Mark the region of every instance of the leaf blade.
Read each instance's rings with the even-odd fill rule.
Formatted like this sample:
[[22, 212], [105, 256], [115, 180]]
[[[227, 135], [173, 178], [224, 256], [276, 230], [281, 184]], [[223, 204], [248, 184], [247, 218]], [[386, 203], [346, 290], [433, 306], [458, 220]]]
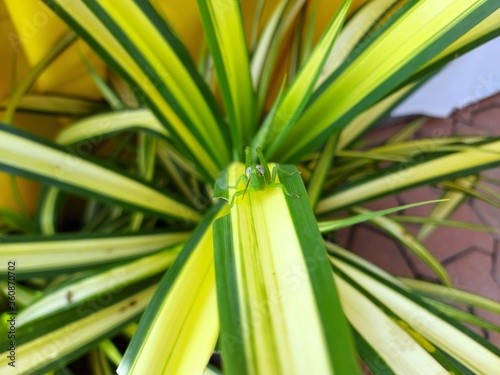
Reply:
[[[276, 154], [277, 159], [284, 161], [296, 160], [305, 152], [312, 149], [319, 144], [336, 130], [344, 127], [357, 115], [377, 102], [405, 81], [424, 64], [464, 33], [497, 9], [496, 5], [479, 0], [471, 2], [465, 1], [451, 1], [441, 2], [439, 7], [435, 7], [435, 2], [427, 0], [416, 2], [409, 2], [404, 11], [404, 15], [391, 24], [373, 42], [367, 43], [364, 49], [330, 83], [325, 82], [323, 90], [317, 94]], [[407, 48], [403, 51], [399, 50], [402, 40]], [[385, 61], [388, 54], [392, 57], [389, 62]], [[421, 26], [415, 29], [416, 24]]]
[[48, 5], [53, 7], [64, 20], [87, 41], [105, 61], [131, 83], [135, 93], [147, 102], [151, 109], [175, 140], [176, 146], [195, 161], [200, 173], [208, 180], [214, 179], [218, 172], [228, 161], [230, 156], [224, 131], [224, 121], [212, 95], [198, 74], [188, 54], [169, 28], [164, 23], [150, 4], [146, 1], [121, 3], [111, 0], [99, 2], [69, 2], [62, 0], [44, 0]]
[[24, 279], [35, 276], [66, 273], [70, 270], [84, 269], [146, 255], [162, 250], [180, 243], [188, 238], [189, 232], [170, 233], [160, 233], [121, 235], [90, 235], [86, 234], [70, 235], [38, 236], [5, 236], [0, 241], [0, 260], [12, 258], [19, 262], [17, 269], [17, 278]]
[[[310, 370], [317, 374], [342, 373], [355, 373], [359, 371], [351, 350], [351, 337], [343, 319], [327, 264], [323, 263], [325, 254], [322, 241], [308, 201], [305, 189], [296, 169], [290, 166], [280, 166], [279, 180], [288, 191], [301, 196], [285, 198], [281, 185], [271, 186], [263, 191], [248, 192], [243, 199], [236, 199], [230, 214], [214, 222], [214, 239], [216, 255], [216, 275], [221, 315], [221, 330], [223, 359], [229, 373], [248, 374], [270, 371], [274, 373], [299, 373]], [[219, 184], [232, 186], [245, 167], [236, 163], [229, 168], [227, 180]], [[236, 357], [234, 353], [244, 353], [245, 363]], [[298, 277], [291, 286], [287, 277]], [[298, 275], [289, 275], [290, 269], [297, 269]], [[286, 254], [281, 250], [287, 248]]]
[[[320, 75], [329, 53], [339, 33], [353, 0], [344, 0], [338, 9], [328, 27], [325, 31], [322, 37], [288, 89], [285, 93], [282, 100], [279, 101], [276, 113], [272, 112], [272, 119], [265, 119], [271, 123], [264, 124], [261, 131], [256, 137], [253, 142], [255, 147], [264, 147], [268, 145], [266, 149], [266, 158], [272, 156], [276, 150], [291, 130], [302, 114], [313, 92], [316, 82]], [[271, 128], [274, 136], [269, 140], [265, 130], [266, 126], [267, 127]]]
[[[216, 205], [205, 217], [188, 241], [174, 264], [165, 275], [153, 299], [144, 315], [117, 371], [120, 374], [141, 374], [146, 367], [154, 373], [184, 374], [189, 373], [202, 373], [205, 369], [216, 342], [219, 329], [213, 263], [213, 246], [211, 222], [221, 209], [221, 205]], [[170, 339], [164, 340], [167, 332]]]
[[19, 130], [0, 124], [0, 169], [30, 177], [82, 194], [121, 205], [130, 206], [142, 211], [165, 217], [197, 221], [201, 216], [193, 209], [139, 181], [81, 157], [70, 153], [63, 149], [40, 138]]
[[[229, 120], [233, 144], [233, 147], [239, 147], [243, 142], [247, 142], [256, 125], [255, 108], [255, 97], [252, 84], [249, 61], [243, 26], [240, 5], [237, 0], [199, 0], [198, 5], [217, 74], [222, 97]], [[240, 155], [242, 150], [234, 149], [233, 153]]]
[[487, 168], [495, 166], [500, 164], [500, 158], [495, 154], [500, 146], [500, 141], [491, 139], [476, 147], [476, 149], [453, 153], [439, 157], [432, 155], [429, 159], [419, 163], [414, 163], [412, 156], [404, 163], [392, 169], [384, 170], [362, 181], [354, 183], [343, 189], [333, 193], [319, 202], [316, 212], [322, 214], [355, 204], [373, 199], [412, 187], [468, 175]]

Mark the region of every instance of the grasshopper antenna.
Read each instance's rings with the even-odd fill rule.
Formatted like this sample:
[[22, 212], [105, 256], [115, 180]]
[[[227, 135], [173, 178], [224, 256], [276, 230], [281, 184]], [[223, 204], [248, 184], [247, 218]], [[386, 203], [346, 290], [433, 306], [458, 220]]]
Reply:
[[248, 178], [248, 180], [245, 186], [245, 189], [242, 196], [242, 200], [243, 200], [247, 190], [250, 182], [250, 178]]
[[[247, 173], [248, 168], [250, 167], [252, 163], [252, 159], [251, 150], [250, 146], [246, 146], [245, 151], [245, 165], [246, 169], [245, 172]], [[242, 196], [242, 200], [243, 200], [245, 195], [248, 188], [251, 177], [250, 175], [247, 175], [248, 179], [247, 183], [246, 183], [244, 192]]]

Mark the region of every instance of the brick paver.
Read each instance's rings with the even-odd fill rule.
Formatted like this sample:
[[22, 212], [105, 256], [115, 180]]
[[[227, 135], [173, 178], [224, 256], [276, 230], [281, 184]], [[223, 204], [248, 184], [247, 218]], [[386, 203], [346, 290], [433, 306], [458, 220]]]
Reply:
[[[451, 228], [439, 228], [423, 242], [446, 267], [456, 287], [483, 295], [500, 302], [500, 235], [483, 232]], [[337, 237], [340, 243], [394, 275], [409, 276], [436, 282], [434, 274], [420, 261], [401, 246], [396, 244], [379, 231], [368, 224], [362, 224], [342, 231]], [[455, 112], [449, 119], [428, 119], [425, 124], [417, 133], [416, 137], [438, 137], [453, 134], [482, 135], [491, 135], [500, 136], [500, 94]], [[453, 214], [450, 219], [470, 222], [500, 229], [500, 209], [473, 197]], [[425, 187], [406, 192], [366, 205], [372, 209], [381, 209], [414, 202], [435, 199], [440, 196], [440, 190], [436, 187]], [[370, 133], [370, 138], [374, 143], [399, 129], [411, 120], [406, 120]], [[500, 334], [479, 330], [477, 331], [496, 345], [500, 347]], [[423, 206], [406, 211], [405, 214], [421, 216], [428, 214], [430, 207]], [[472, 311], [478, 315], [500, 324], [500, 316], [485, 311]], [[494, 191], [496, 202], [500, 201], [500, 184], [480, 181]], [[481, 174], [483, 176], [500, 181], [500, 167]], [[409, 224], [405, 226], [413, 233], [417, 233], [419, 226]]]

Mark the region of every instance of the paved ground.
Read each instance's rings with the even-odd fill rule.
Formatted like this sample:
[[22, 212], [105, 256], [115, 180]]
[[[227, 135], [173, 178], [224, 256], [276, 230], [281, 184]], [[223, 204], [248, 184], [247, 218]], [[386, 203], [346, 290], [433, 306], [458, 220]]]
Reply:
[[[456, 287], [483, 295], [500, 302], [500, 235], [468, 230], [442, 227], [429, 236], [424, 243], [446, 267]], [[384, 234], [368, 224], [363, 224], [351, 228], [339, 234], [341, 243], [394, 275], [410, 276], [426, 280], [435, 280], [433, 273], [402, 246], [398, 246]], [[417, 137], [454, 134], [489, 135], [500, 136], [500, 94], [490, 98], [462, 110], [456, 111], [449, 119], [428, 119], [423, 128], [418, 132]], [[485, 203], [478, 199], [471, 199], [452, 215], [451, 219], [500, 228], [500, 209]], [[381, 209], [421, 201], [440, 198], [440, 190], [435, 187], [427, 187], [412, 190], [368, 205], [371, 209]], [[404, 121], [381, 129], [373, 134], [373, 139], [383, 139], [385, 135], [395, 132], [405, 125]], [[496, 345], [500, 347], [500, 333], [495, 333], [476, 330]], [[422, 216], [428, 214], [430, 206], [423, 206], [406, 211], [405, 214]], [[477, 314], [500, 324], [500, 316], [482, 311], [472, 311]], [[482, 174], [500, 181], [500, 167]], [[496, 194], [496, 201], [500, 201], [500, 185], [494, 186], [485, 182]], [[412, 233], [417, 233], [420, 226], [414, 225], [406, 225]]]

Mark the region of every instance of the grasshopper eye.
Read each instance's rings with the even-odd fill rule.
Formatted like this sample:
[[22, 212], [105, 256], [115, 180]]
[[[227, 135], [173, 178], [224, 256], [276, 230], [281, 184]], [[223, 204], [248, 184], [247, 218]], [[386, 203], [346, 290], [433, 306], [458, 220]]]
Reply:
[[250, 178], [250, 175], [251, 167], [247, 167], [246, 171], [245, 173], [248, 178]]
[[264, 175], [265, 175], [265, 171], [263, 167], [264, 166], [258, 165], [256, 165], [256, 167], [261, 174]]

